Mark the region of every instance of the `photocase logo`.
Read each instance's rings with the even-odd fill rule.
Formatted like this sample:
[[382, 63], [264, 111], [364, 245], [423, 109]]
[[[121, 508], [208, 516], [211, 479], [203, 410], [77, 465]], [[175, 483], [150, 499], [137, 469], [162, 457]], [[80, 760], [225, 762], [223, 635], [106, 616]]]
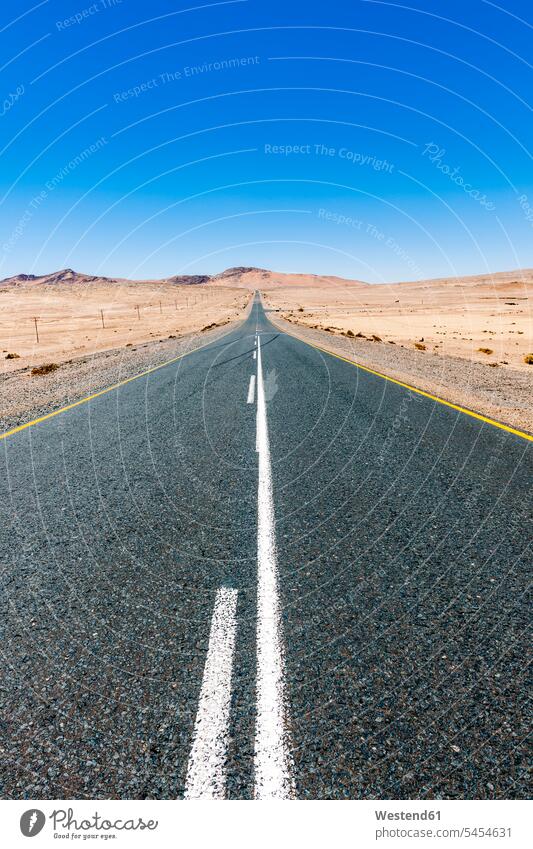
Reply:
[[[55, 809], [48, 816], [50, 828], [54, 831], [54, 838], [64, 838], [79, 837], [83, 835], [83, 839], [99, 837], [105, 840], [118, 835], [115, 833], [140, 831], [155, 831], [159, 824], [157, 820], [145, 820], [141, 817], [124, 818], [120, 817], [115, 820], [107, 818], [97, 811], [89, 816], [81, 817], [77, 819], [72, 808], [66, 809]], [[42, 831], [47, 818], [41, 810], [33, 808], [24, 812], [20, 819], [20, 830], [25, 837], [34, 837]]]
[[33, 837], [40, 833], [45, 824], [46, 818], [43, 812], [38, 809], [30, 809], [23, 813], [20, 819], [20, 830], [25, 837]]

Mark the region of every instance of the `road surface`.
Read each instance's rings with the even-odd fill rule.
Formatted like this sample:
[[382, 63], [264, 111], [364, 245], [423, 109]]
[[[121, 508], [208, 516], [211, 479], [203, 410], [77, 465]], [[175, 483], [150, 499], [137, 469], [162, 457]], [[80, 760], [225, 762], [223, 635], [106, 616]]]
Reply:
[[2, 592], [1, 795], [5, 798], [500, 798], [527, 797], [527, 600], [530, 524], [531, 442], [368, 373], [279, 331], [256, 298], [247, 319], [227, 336], [182, 359], [2, 440], [1, 513]]

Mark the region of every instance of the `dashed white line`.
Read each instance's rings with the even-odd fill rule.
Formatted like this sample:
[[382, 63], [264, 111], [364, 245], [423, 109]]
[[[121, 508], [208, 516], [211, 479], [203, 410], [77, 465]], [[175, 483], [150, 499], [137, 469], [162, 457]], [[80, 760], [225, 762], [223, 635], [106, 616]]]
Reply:
[[224, 587], [217, 591], [212, 618], [208, 649], [193, 737], [193, 742], [188, 763], [185, 793], [185, 799], [225, 799], [226, 774], [225, 767], [227, 752], [231, 696], [231, 682], [236, 633], [236, 613], [238, 590]]
[[257, 404], [256, 447], [259, 457], [258, 510], [258, 546], [257, 551], [258, 569], [257, 612], [257, 705], [254, 760], [255, 784], [255, 799], [285, 799], [295, 796], [288, 742], [284, 696], [284, 661], [279, 603], [274, 512], [266, 406], [263, 381], [260, 340], [258, 338], [257, 355]]
[[254, 404], [255, 388], [255, 383], [256, 377], [254, 373], [250, 377], [250, 381], [248, 390], [247, 401], [248, 404]]

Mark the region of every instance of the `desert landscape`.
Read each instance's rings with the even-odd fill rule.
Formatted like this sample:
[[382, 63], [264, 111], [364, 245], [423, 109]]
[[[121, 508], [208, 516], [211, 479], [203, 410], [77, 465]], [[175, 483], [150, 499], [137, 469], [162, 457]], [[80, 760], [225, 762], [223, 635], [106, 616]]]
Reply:
[[43, 409], [47, 409], [111, 382], [120, 363], [120, 376], [132, 372], [164, 360], [180, 350], [218, 334], [244, 316], [253, 291], [260, 291], [276, 325], [318, 346], [397, 379], [518, 428], [533, 431], [530, 397], [533, 356], [531, 309], [533, 269], [474, 276], [377, 285], [333, 276], [282, 273], [259, 268], [235, 267], [214, 275], [180, 275], [162, 280], [134, 280], [87, 275], [68, 269], [41, 276], [23, 274], [0, 281], [0, 343], [3, 363], [2, 422], [8, 426]]
[[46, 360], [61, 363], [69, 358], [152, 341], [172, 334], [176, 338], [202, 329], [210, 325], [226, 323], [238, 317], [247, 301], [242, 292], [225, 286], [207, 287], [201, 285], [208, 277], [180, 277], [154, 281], [137, 281], [88, 276], [66, 268], [52, 274], [40, 277], [21, 275], [0, 282], [0, 341], [5, 371], [9, 372]]
[[384, 341], [423, 351], [428, 351], [521, 370], [527, 370], [526, 356], [533, 350], [531, 306], [533, 290], [533, 270], [522, 270], [491, 275], [461, 278], [448, 278], [391, 284], [368, 285], [357, 281], [346, 281], [332, 285], [327, 277], [322, 282], [267, 289], [267, 301], [273, 307], [282, 311], [283, 316], [307, 327], [338, 332], [360, 333], [373, 340], [376, 335]]
[[5, 431], [157, 365], [218, 337], [239, 318], [244, 316], [250, 297], [246, 292], [223, 285], [208, 288], [202, 285], [208, 277], [180, 276], [162, 280], [135, 281], [86, 275], [67, 268], [49, 275], [39, 276], [23, 274], [0, 281], [0, 346], [3, 368], [0, 383], [0, 430]]

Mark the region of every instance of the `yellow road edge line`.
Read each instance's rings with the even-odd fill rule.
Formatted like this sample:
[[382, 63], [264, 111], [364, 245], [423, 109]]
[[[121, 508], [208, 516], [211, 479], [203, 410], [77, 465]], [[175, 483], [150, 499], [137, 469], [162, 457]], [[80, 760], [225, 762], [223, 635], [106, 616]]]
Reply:
[[286, 329], [279, 328], [285, 333], [293, 338], [349, 364], [357, 368], [377, 376], [385, 380], [407, 389], [420, 395], [471, 417], [518, 436], [528, 441], [533, 441], [533, 435], [524, 432], [463, 407], [455, 404], [430, 393], [391, 377], [378, 371], [349, 359], [326, 349], [285, 330]]
[[[179, 360], [185, 357], [209, 346], [211, 342], [206, 343], [194, 349], [185, 352], [160, 364], [96, 392], [86, 397], [18, 426], [7, 431], [0, 435], [0, 441], [1, 441], [12, 435], [45, 421], [101, 396], [117, 389], [133, 381], [146, 376]], [[219, 338], [222, 338], [232, 330], [229, 330]]]

